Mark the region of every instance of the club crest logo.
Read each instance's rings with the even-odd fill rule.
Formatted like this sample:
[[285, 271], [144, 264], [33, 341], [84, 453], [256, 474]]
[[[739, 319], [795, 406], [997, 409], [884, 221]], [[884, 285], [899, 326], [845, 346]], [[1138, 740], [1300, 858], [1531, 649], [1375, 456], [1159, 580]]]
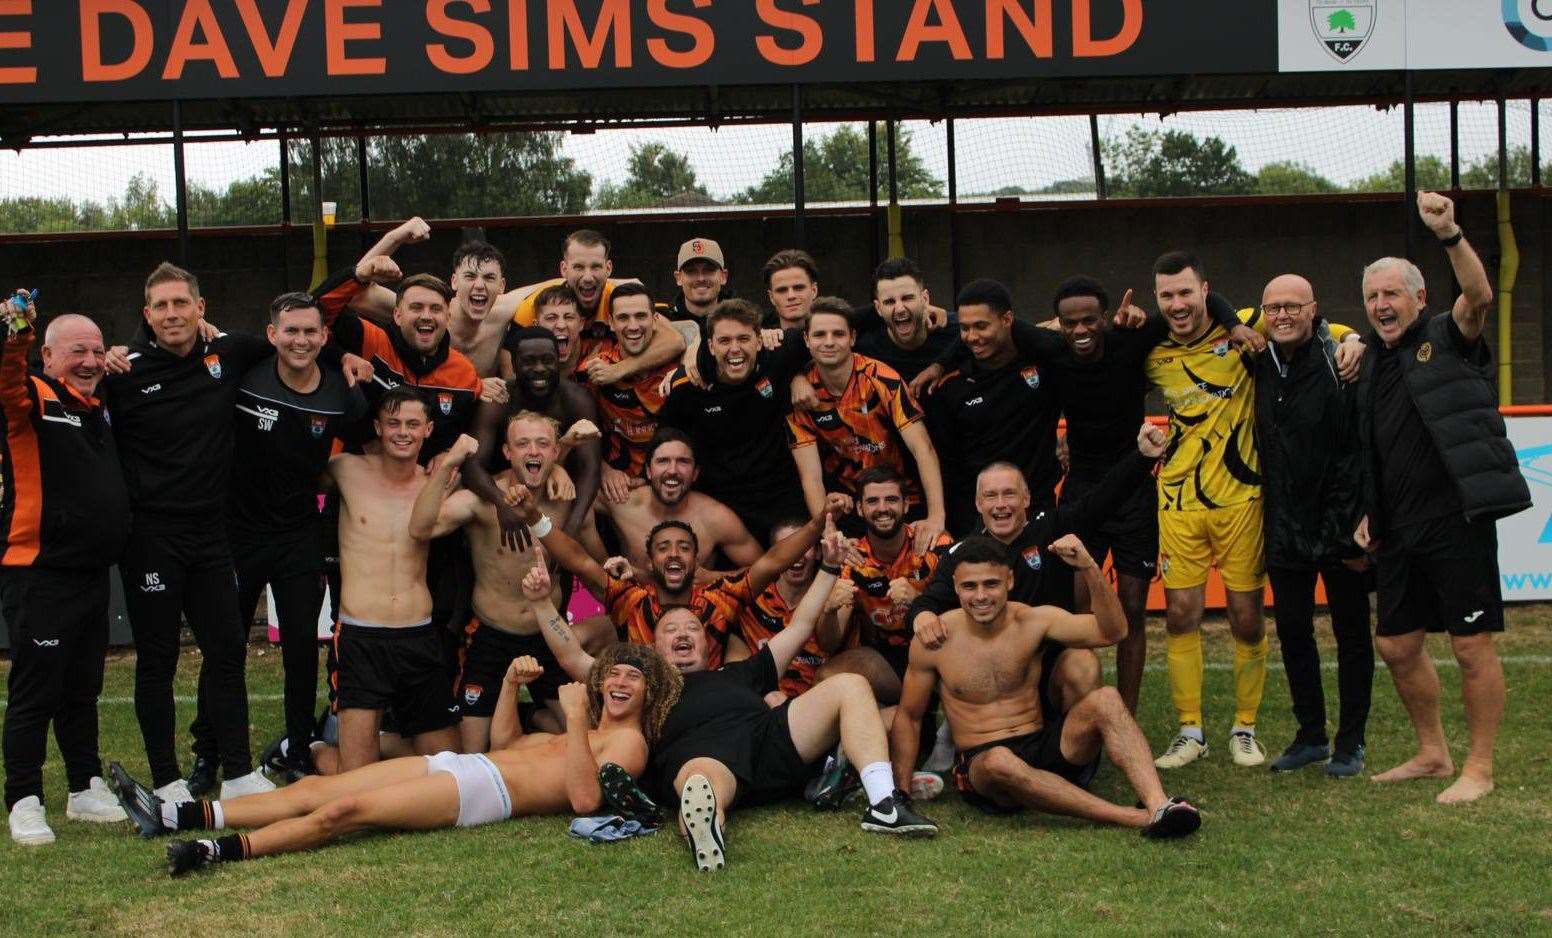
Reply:
[[1039, 548], [1034, 546], [1025, 549], [1022, 553], [1023, 558], [1026, 564], [1031, 570], [1038, 571], [1042, 568], [1042, 557]]
[[1230, 348], [1230, 344], [1228, 340], [1221, 340], [1213, 345], [1212, 351], [1215, 356], [1222, 358], [1226, 356]]
[[1420, 363], [1426, 363], [1430, 361], [1433, 355], [1433, 348], [1431, 342], [1424, 341], [1419, 347], [1416, 353], [1416, 360]]
[[313, 438], [320, 439], [324, 436], [327, 426], [327, 418], [321, 415], [312, 415], [310, 418], [310, 431]]
[[1040, 377], [1038, 369], [1034, 366], [1029, 366], [1021, 370], [1021, 375], [1026, 384], [1032, 389], [1039, 389], [1040, 385]]
[[1544, 52], [1552, 51], [1552, 5], [1543, 0], [1502, 0], [1502, 7], [1504, 23], [1511, 36], [1520, 44], [1535, 51]]
[[[1344, 63], [1356, 56], [1368, 42], [1375, 25], [1377, 0], [1310, 0], [1311, 24], [1316, 37], [1336, 61]], [[1516, 0], [1505, 0], [1507, 4]]]
[[472, 707], [478, 703], [483, 691], [481, 685], [470, 684], [466, 684], [464, 688], [463, 697], [464, 705]]
[[774, 390], [771, 383], [768, 378], [761, 378], [756, 385], [756, 389], [762, 398], [769, 399], [773, 397]]
[[438, 404], [440, 411], [443, 415], [450, 415], [453, 405], [453, 395], [449, 392], [438, 392]]
[[219, 380], [222, 376], [223, 370], [219, 354], [211, 354], [204, 357], [204, 363], [209, 373], [213, 379]]

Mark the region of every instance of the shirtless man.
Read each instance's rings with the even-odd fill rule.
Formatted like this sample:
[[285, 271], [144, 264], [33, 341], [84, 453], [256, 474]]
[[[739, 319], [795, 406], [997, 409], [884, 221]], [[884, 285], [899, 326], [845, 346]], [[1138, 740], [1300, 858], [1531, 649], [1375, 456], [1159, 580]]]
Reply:
[[613, 520], [619, 530], [622, 551], [636, 568], [649, 567], [645, 546], [649, 532], [664, 520], [676, 519], [691, 525], [698, 537], [697, 565], [705, 569], [719, 550], [735, 568], [747, 567], [761, 556], [763, 549], [732, 510], [709, 496], [691, 489], [699, 475], [693, 444], [685, 434], [672, 428], [660, 427], [648, 445], [645, 472], [646, 486], [632, 490], [623, 504], [615, 504], [606, 499], [598, 499], [598, 507]]
[[[528, 604], [521, 600], [519, 586], [531, 567], [544, 558], [530, 547], [512, 550], [505, 547], [494, 507], [467, 488], [452, 492], [458, 472], [478, 446], [472, 437], [462, 436], [434, 468], [414, 504], [409, 521], [410, 536], [427, 540], [437, 532], [464, 527], [469, 538], [475, 578], [472, 600], [473, 617], [467, 624], [455, 697], [460, 703], [462, 752], [483, 752], [489, 747], [490, 725], [496, 702], [493, 690], [513, 660], [525, 656], [537, 659], [545, 674], [528, 686], [532, 699], [562, 719], [558, 693], [565, 676], [545, 645]], [[522, 485], [534, 493], [544, 510], [560, 515], [569, 509], [568, 500], [546, 498], [544, 490], [558, 451], [558, 426], [551, 417], [524, 411], [508, 420], [502, 452], [509, 467], [495, 477], [496, 486], [505, 492]], [[583, 539], [594, 556], [605, 556], [589, 515], [582, 526]], [[557, 578], [553, 601], [564, 609], [569, 599], [571, 578]]]
[[[702, 621], [690, 610], [679, 606], [665, 612], [653, 643], [661, 655], [684, 675], [683, 691], [654, 742], [648, 783], [662, 798], [679, 800], [680, 828], [700, 872], [726, 866], [725, 813], [736, 804], [756, 805], [796, 796], [823, 756], [838, 745], [856, 767], [869, 803], [860, 820], [863, 831], [926, 838], [937, 834], [937, 824], [913, 811], [908, 794], [895, 788], [888, 760], [887, 735], [866, 681], [854, 675], [841, 675], [822, 682], [801, 697], [772, 708], [765, 701], [793, 656], [810, 637], [836, 579], [847, 542], [826, 515], [820, 569], [789, 625], [751, 658], [719, 667], [711, 661], [713, 647]], [[546, 605], [537, 567], [526, 584], [537, 598], [537, 612], [558, 658], [575, 674], [589, 663], [559, 612]]]
[[473, 433], [480, 445], [476, 455], [463, 466], [464, 484], [494, 508], [507, 547], [514, 550], [526, 543], [526, 528], [507, 503], [490, 470], [500, 465], [497, 455], [506, 442], [505, 438], [511, 416], [526, 411], [545, 415], [568, 429], [567, 449], [576, 451], [571, 463], [577, 495], [565, 513], [557, 514], [568, 533], [580, 532], [599, 486], [600, 448], [596, 406], [592, 396], [565, 376], [569, 373], [560, 369], [558, 343], [553, 335], [540, 327], [515, 329], [509, 344], [515, 351], [515, 376], [506, 383], [507, 402], [483, 402], [475, 417]]
[[[967, 539], [955, 550], [953, 580], [960, 607], [941, 617], [949, 639], [935, 650], [918, 638], [912, 644], [901, 702], [890, 730], [896, 783], [908, 786], [916, 763], [921, 721], [935, 689], [939, 689], [958, 754], [953, 769], [954, 782], [967, 801], [989, 813], [1008, 813], [1026, 808], [1137, 828], [1147, 837], [1179, 837], [1197, 830], [1200, 814], [1186, 800], [1165, 795], [1147, 741], [1113, 686], [1093, 689], [1064, 714], [1044, 714], [1038, 689], [1042, 666], [1042, 644], [1047, 638], [1073, 648], [1112, 646], [1127, 635], [1127, 620], [1119, 600], [1077, 536], [1067, 534], [1048, 547], [1075, 571], [1090, 593], [1094, 613], [1079, 615], [1051, 606], [1033, 607], [1007, 601], [1013, 578], [1005, 546], [984, 535]], [[1128, 778], [1143, 807], [1113, 804], [1085, 791], [1102, 750]]]
[[340, 770], [347, 771], [379, 760], [378, 736], [384, 709], [393, 706], [397, 730], [423, 755], [452, 749], [458, 744], [458, 711], [443, 662], [442, 643], [432, 619], [432, 597], [427, 585], [428, 541], [412, 537], [407, 529], [411, 510], [429, 476], [416, 460], [433, 426], [424, 401], [412, 387], [397, 386], [380, 395], [374, 424], [381, 451], [368, 455], [338, 454], [329, 463], [327, 474], [340, 491], [339, 548], [342, 576], [340, 616], [334, 643]]
[[682, 678], [652, 648], [616, 643], [593, 660], [586, 682], [562, 685], [558, 696], [569, 717], [566, 734], [524, 734], [516, 710], [519, 688], [543, 677], [543, 669], [531, 656], [515, 659], [504, 674], [492, 728], [493, 750], [487, 755], [446, 752], [393, 759], [333, 777], [311, 776], [273, 792], [221, 801], [166, 803], [129, 777], [116, 762], [110, 767], [121, 799], [143, 837], [180, 831], [259, 828], [251, 832], [167, 844], [168, 871], [175, 876], [210, 865], [314, 848], [355, 832], [370, 829], [419, 830], [477, 826], [523, 815], [596, 814], [601, 810], [618, 811], [611, 790], [623, 774], [639, 775], [646, 767], [648, 750], [682, 688]]

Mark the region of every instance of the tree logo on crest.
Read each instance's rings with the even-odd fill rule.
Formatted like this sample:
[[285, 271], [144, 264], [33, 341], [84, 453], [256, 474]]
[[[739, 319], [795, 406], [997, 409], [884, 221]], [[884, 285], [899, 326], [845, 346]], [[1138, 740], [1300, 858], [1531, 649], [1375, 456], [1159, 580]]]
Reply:
[[1310, 0], [1311, 23], [1315, 36], [1338, 62], [1345, 63], [1358, 54], [1370, 38], [1375, 24], [1377, 0]]

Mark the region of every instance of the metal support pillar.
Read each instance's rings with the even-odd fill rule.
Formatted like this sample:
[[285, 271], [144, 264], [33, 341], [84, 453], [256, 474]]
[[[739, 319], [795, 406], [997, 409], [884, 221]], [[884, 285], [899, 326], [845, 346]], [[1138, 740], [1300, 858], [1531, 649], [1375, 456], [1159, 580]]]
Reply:
[[175, 181], [175, 203], [179, 258], [180, 265], [187, 269], [190, 264], [190, 245], [184, 136], [182, 120], [181, 101], [174, 100], [172, 116]]
[[803, 138], [802, 86], [794, 83], [792, 90], [793, 173], [794, 204], [794, 242], [793, 247], [801, 249], [805, 246], [805, 231], [806, 209]]
[[938, 300], [946, 308], [949, 303], [957, 304], [957, 298], [961, 285], [960, 256], [957, 221], [958, 191], [955, 125], [954, 118], [947, 118], [946, 123], [947, 178], [949, 206], [948, 223], [948, 232], [952, 296]]

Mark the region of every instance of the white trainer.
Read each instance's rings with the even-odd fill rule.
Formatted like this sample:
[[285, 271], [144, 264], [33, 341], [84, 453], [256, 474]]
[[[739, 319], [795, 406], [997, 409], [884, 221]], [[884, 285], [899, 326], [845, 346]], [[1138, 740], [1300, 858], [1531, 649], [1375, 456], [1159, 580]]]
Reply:
[[154, 794], [165, 803], [178, 804], [189, 802], [196, 800], [191, 793], [184, 779], [180, 778], [153, 790]]
[[266, 777], [257, 769], [244, 776], [224, 781], [221, 788], [221, 800], [228, 800], [248, 795], [252, 795], [275, 790], [277, 786]]
[[1176, 736], [1164, 753], [1155, 759], [1155, 767], [1162, 769], [1175, 769], [1180, 768], [1208, 755], [1208, 748], [1205, 742], [1199, 741], [1192, 736], [1182, 732]]
[[923, 765], [924, 771], [939, 773], [947, 772], [952, 766], [955, 756], [955, 748], [948, 723], [946, 719], [939, 727], [936, 736], [933, 750]]
[[100, 823], [112, 823], [128, 820], [127, 815], [118, 802], [115, 794], [109, 787], [103, 778], [94, 775], [85, 791], [69, 793], [66, 814], [68, 819]]
[[34, 846], [52, 844], [55, 840], [54, 833], [47, 823], [43, 806], [38, 796], [29, 796], [14, 803], [9, 815], [10, 834], [13, 841], [22, 845]]
[[927, 801], [935, 799], [943, 793], [945, 785], [943, 778], [939, 774], [926, 771], [919, 771], [913, 774], [910, 783], [909, 794], [913, 801]]
[[1254, 733], [1243, 730], [1236, 730], [1230, 733], [1229, 746], [1234, 763], [1241, 766], [1249, 767], [1260, 766], [1266, 762], [1266, 753], [1264, 748], [1257, 739]]

